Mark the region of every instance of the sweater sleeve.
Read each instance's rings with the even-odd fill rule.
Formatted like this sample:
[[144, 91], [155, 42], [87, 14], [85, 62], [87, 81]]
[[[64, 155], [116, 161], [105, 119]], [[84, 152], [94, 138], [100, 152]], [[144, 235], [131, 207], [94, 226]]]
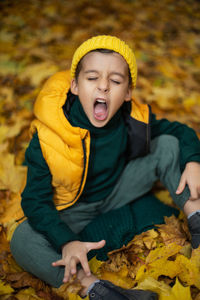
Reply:
[[69, 227], [69, 226], [60, 219], [59, 214], [54, 204], [53, 199], [53, 190], [51, 182], [52, 177], [47, 164], [43, 157], [37, 133], [33, 137], [26, 151], [25, 158], [25, 162], [28, 167], [27, 182], [24, 190], [22, 194], [22, 200], [21, 204], [25, 215], [28, 219], [28, 221], [32, 228], [41, 233], [45, 235], [45, 236], [58, 252], [61, 250], [61, 246], [70, 241], [74, 240], [78, 240], [79, 238]]
[[153, 138], [162, 134], [167, 134], [175, 136], [179, 141], [180, 149], [180, 165], [182, 170], [184, 170], [186, 163], [193, 161], [198, 162], [200, 163], [200, 142], [194, 130], [186, 125], [176, 121], [175, 122], [171, 122], [166, 119], [163, 119], [157, 120], [155, 114], [152, 114], [151, 127], [151, 138]]

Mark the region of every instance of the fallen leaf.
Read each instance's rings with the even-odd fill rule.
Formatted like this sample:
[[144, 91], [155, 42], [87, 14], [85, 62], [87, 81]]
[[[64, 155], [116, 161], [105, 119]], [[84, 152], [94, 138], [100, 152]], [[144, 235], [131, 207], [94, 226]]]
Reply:
[[157, 225], [158, 230], [163, 241], [165, 245], [169, 244], [176, 242], [175, 243], [182, 246], [184, 245], [187, 239], [187, 236], [182, 227], [180, 222], [181, 221], [174, 217], [176, 216], [173, 216], [169, 217], [165, 217], [165, 224]]
[[24, 184], [26, 177], [26, 167], [22, 166], [16, 166], [14, 160], [15, 162], [15, 158], [13, 154], [5, 153], [0, 153], [0, 189], [5, 190], [9, 190], [14, 193], [20, 192], [24, 185]]
[[[188, 286], [184, 287], [179, 281], [180, 280], [176, 279], [176, 282], [174, 286], [172, 287], [170, 299], [168, 296], [168, 299], [173, 300], [192, 300], [190, 291], [190, 287]], [[165, 300], [165, 298], [161, 298], [161, 300]]]
[[119, 286], [123, 288], [129, 289], [129, 288], [133, 287], [134, 282], [133, 281], [128, 275], [129, 272], [127, 266], [124, 265], [120, 270], [119, 272], [111, 272], [107, 271], [104, 269], [101, 270], [101, 273], [100, 278], [106, 280], [110, 281], [114, 284]]
[[144, 281], [140, 282], [137, 286], [136, 289], [150, 290], [157, 293], [159, 296], [159, 300], [162, 299], [162, 296], [170, 296], [171, 292], [171, 290], [170, 286], [169, 286], [162, 281], [158, 281], [155, 279], [151, 277], [147, 277]]
[[46, 61], [46, 62], [31, 65], [26, 67], [26, 69], [22, 72], [20, 73], [19, 78], [22, 80], [29, 78], [31, 83], [33, 86], [37, 86], [45, 79], [52, 75], [57, 71], [58, 71], [58, 67], [55, 65], [50, 61]]
[[35, 290], [34, 289], [30, 287], [30, 288], [20, 290], [15, 296], [18, 300], [42, 300], [44, 299], [39, 297], [35, 294]]
[[0, 296], [4, 295], [8, 295], [12, 293], [13, 291], [14, 293], [14, 289], [8, 284], [5, 284], [1, 279], [0, 282]]

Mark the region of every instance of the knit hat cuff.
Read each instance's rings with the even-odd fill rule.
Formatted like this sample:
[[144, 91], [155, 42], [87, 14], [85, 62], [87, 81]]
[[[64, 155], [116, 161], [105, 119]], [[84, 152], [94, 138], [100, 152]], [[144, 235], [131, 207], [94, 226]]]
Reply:
[[133, 52], [127, 44], [123, 41], [115, 37], [107, 35], [103, 35], [101, 36], [97, 36], [85, 41], [84, 43], [80, 45], [78, 49], [75, 52], [72, 60], [71, 69], [71, 78], [74, 78], [77, 66], [81, 59], [88, 53], [93, 50], [98, 49], [107, 49], [112, 50], [120, 54], [126, 61], [129, 67], [131, 75], [133, 88], [136, 84], [137, 74], [137, 67], [135, 57]]

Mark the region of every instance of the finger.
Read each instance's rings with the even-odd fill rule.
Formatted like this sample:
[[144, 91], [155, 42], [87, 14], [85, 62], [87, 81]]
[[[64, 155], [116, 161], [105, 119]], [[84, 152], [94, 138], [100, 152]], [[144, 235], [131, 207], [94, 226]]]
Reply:
[[186, 181], [184, 177], [182, 176], [180, 180], [179, 185], [176, 191], [176, 194], [181, 194], [183, 191], [185, 187], [186, 183]]
[[105, 246], [106, 241], [104, 240], [102, 240], [98, 242], [88, 242], [86, 243], [86, 247], [88, 252], [91, 250], [95, 249], [99, 249]]
[[86, 254], [81, 260], [80, 258], [80, 262], [86, 275], [86, 276], [90, 276], [91, 274], [91, 273], [88, 262]]
[[189, 186], [190, 190], [190, 195], [191, 193], [190, 200], [197, 200], [198, 198], [198, 191], [195, 187]]
[[72, 275], [76, 274], [77, 268], [76, 269], [77, 261], [74, 257], [72, 257], [70, 263], [70, 271]]
[[66, 265], [65, 268], [64, 276], [63, 281], [64, 283], [68, 282], [68, 281], [70, 278], [70, 270], [69, 265]]
[[64, 260], [60, 259], [62, 260], [59, 260], [55, 262], [51, 263], [53, 264], [51, 265], [56, 267], [57, 266], [65, 265], [65, 264]]

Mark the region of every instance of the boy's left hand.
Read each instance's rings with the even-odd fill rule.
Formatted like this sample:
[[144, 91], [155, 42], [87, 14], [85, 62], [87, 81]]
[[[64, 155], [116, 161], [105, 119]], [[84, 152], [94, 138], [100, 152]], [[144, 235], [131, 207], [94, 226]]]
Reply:
[[187, 163], [184, 171], [182, 174], [179, 184], [178, 188], [177, 189], [176, 194], [181, 194], [183, 191], [187, 183], [190, 191], [190, 196], [189, 200], [195, 200], [200, 199], [200, 163], [196, 162], [190, 162], [188, 163]]

